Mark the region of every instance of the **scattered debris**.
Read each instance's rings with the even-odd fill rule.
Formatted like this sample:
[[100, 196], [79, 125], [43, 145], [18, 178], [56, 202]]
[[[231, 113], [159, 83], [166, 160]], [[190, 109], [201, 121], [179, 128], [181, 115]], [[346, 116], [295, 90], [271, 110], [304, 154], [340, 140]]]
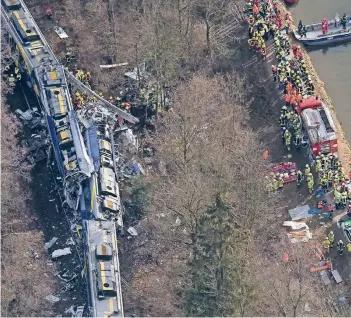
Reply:
[[310, 312], [311, 310], [309, 303], [305, 303], [304, 309], [306, 312]]
[[320, 273], [321, 278], [323, 283], [325, 284], [323, 285], [327, 285], [330, 284], [330, 279], [329, 279], [327, 270], [322, 270]]
[[74, 284], [70, 283], [68, 283], [64, 285], [61, 289], [62, 292], [66, 292], [74, 289]]
[[66, 309], [64, 313], [67, 314], [71, 313], [72, 316], [75, 316], [76, 312], [74, 309], [74, 308], [73, 304], [72, 306], [67, 309]]
[[58, 36], [62, 39], [64, 39], [69, 37], [66, 32], [61, 28], [63, 27], [56, 26], [55, 25], [54, 30]]
[[66, 241], [66, 245], [75, 245], [75, 243], [72, 237], [69, 237]]
[[46, 300], [52, 303], [56, 303], [56, 302], [60, 301], [60, 298], [56, 296], [53, 295], [49, 295], [45, 297]]
[[135, 228], [133, 227], [129, 227], [127, 230], [128, 233], [132, 236], [137, 236], [138, 234]]
[[47, 250], [51, 248], [55, 243], [58, 239], [57, 237], [53, 237], [49, 242], [45, 243], [44, 248]]
[[52, 258], [56, 258], [67, 255], [71, 254], [71, 250], [70, 247], [67, 247], [67, 248], [55, 250], [52, 254]]
[[83, 306], [78, 306], [77, 309], [75, 316], [76, 317], [83, 317], [83, 314], [85, 305]]
[[337, 283], [341, 283], [343, 280], [340, 275], [338, 271], [339, 270], [332, 270], [331, 273], [334, 278], [336, 282]]
[[112, 64], [108, 65], [99, 65], [99, 67], [104, 69], [113, 68], [121, 66], [126, 66], [130, 63], [126, 62], [123, 62], [125, 63]]
[[129, 71], [124, 74], [125, 76], [137, 81], [142, 78], [146, 77], [146, 64], [144, 63], [139, 66], [140, 67], [136, 67], [131, 71]]
[[175, 222], [176, 227], [177, 226], [180, 226], [181, 224], [181, 220], [177, 215], [177, 218]]
[[283, 226], [287, 227], [287, 234], [290, 239], [292, 243], [301, 242], [306, 242], [310, 239], [312, 238], [312, 234], [310, 230], [306, 223], [302, 222], [288, 221], [283, 222]]
[[67, 314], [71, 313], [72, 317], [83, 317], [83, 316], [85, 305], [81, 306], [77, 306], [77, 309], [76, 310], [74, 309], [75, 307], [73, 304], [70, 308], [66, 309], [64, 313]]
[[39, 255], [34, 249], [30, 249], [30, 253], [32, 254], [29, 256], [35, 259], [39, 259]]

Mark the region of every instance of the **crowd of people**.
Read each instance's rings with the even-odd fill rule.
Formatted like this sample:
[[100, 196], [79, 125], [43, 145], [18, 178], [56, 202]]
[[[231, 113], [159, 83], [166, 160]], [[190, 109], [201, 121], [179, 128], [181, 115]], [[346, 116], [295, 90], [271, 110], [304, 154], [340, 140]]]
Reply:
[[[249, 26], [248, 39], [249, 49], [262, 54], [264, 60], [267, 56], [267, 40], [273, 39], [277, 65], [272, 65], [272, 74], [274, 80], [284, 92], [284, 104], [281, 109], [279, 121], [283, 143], [291, 157], [290, 152], [292, 143], [298, 151], [302, 144], [302, 130], [301, 119], [297, 111], [298, 104], [305, 98], [315, 95], [315, 88], [299, 45], [291, 45], [288, 36], [291, 25], [291, 19], [289, 14], [284, 14], [278, 9], [277, 1], [263, 0], [248, 0], [245, 12]], [[306, 180], [309, 193], [314, 193], [316, 183], [322, 192], [334, 191], [334, 204], [329, 204], [327, 209], [332, 220], [334, 210], [347, 208], [348, 214], [351, 219], [351, 192], [349, 187], [350, 179], [345, 173], [338, 158], [335, 154], [324, 155], [320, 153], [313, 162], [316, 174], [316, 181], [311, 168], [308, 163], [303, 172], [299, 169], [296, 173], [298, 187]], [[267, 190], [271, 192], [283, 189], [284, 185], [284, 175], [277, 173], [271, 173], [267, 178]], [[335, 243], [332, 231], [322, 244], [329, 249]], [[301, 34], [306, 34], [307, 30], [300, 20], [298, 29]], [[338, 241], [337, 247], [340, 255], [345, 247], [342, 241]]]
[[[87, 88], [91, 89], [91, 83], [92, 79], [91, 72], [89, 71], [84, 72], [84, 70], [78, 68], [75, 62], [75, 54], [71, 51], [66, 51], [65, 57], [66, 69], [72, 73], [74, 77], [84, 84]], [[72, 99], [73, 104], [75, 109], [80, 109], [85, 106], [87, 102], [96, 102], [99, 100], [94, 96], [89, 94], [85, 91], [81, 91], [77, 90], [74, 95]], [[131, 103], [127, 102], [125, 97], [116, 96], [114, 99], [111, 95], [106, 99], [102, 92], [98, 92], [98, 96], [112, 104], [119, 107], [125, 111], [129, 113], [131, 109]]]

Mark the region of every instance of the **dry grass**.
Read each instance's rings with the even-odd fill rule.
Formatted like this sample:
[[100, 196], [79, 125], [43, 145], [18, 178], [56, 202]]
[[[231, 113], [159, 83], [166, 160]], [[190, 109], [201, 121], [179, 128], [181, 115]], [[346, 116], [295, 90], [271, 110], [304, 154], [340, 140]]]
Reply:
[[[21, 128], [16, 118], [9, 111], [2, 97], [1, 110], [1, 206], [1, 262], [1, 317], [16, 316], [52, 316], [54, 313], [50, 305], [44, 298], [55, 291], [55, 282], [53, 274], [54, 268], [46, 264], [47, 255], [44, 249], [44, 239], [42, 233], [37, 231], [32, 220], [33, 212], [28, 202], [30, 196], [28, 179], [30, 167], [25, 165], [13, 166], [13, 159], [22, 160], [23, 155], [21, 148], [17, 146], [18, 140], [17, 134]], [[34, 258], [34, 253], [38, 253], [38, 258]]]

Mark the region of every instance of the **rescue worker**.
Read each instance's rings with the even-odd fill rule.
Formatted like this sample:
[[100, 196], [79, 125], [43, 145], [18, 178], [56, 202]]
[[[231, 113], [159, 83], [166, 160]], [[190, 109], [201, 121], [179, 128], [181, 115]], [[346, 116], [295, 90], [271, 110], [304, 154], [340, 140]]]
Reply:
[[299, 150], [300, 148], [302, 139], [300, 133], [296, 132], [295, 135], [294, 143], [296, 150]]
[[345, 246], [342, 240], [338, 240], [340, 241], [337, 243], [337, 249], [340, 255], [343, 255], [343, 251], [345, 247]]
[[302, 182], [303, 178], [303, 174], [299, 169], [297, 172], [297, 185], [300, 186]]
[[70, 51], [67, 51], [65, 55], [66, 62], [67, 64], [71, 62], [74, 57], [74, 53]]
[[49, 8], [47, 10], [46, 8], [45, 14], [48, 19], [52, 21], [53, 21], [53, 10]]
[[284, 181], [282, 177], [283, 176], [279, 176], [278, 183], [278, 189], [281, 190], [282, 190], [284, 185]]
[[342, 207], [343, 208], [345, 208], [347, 203], [347, 193], [345, 189], [341, 194], [341, 201], [340, 199]]
[[302, 34], [303, 25], [302, 20], [299, 20], [298, 28], [298, 32], [301, 36]]
[[99, 98], [100, 97], [104, 99], [104, 97], [102, 93], [103, 92], [99, 92], [98, 96], [99, 94]]
[[16, 81], [13, 74], [10, 74], [9, 78], [8, 79], [10, 87], [14, 87], [16, 85]]
[[291, 149], [290, 144], [291, 146], [291, 132], [290, 134], [289, 130], [285, 130], [284, 136], [285, 138], [285, 144], [287, 148], [288, 151], [292, 150]]
[[114, 101], [112, 96], [109, 96], [108, 101], [109, 103], [113, 104]]
[[85, 75], [85, 81], [90, 82], [91, 80], [91, 73], [89, 72], [88, 71]]
[[312, 194], [314, 185], [314, 182], [313, 177], [311, 178], [309, 178], [308, 182], [307, 180], [307, 184], [309, 191], [309, 193]]
[[325, 249], [325, 253], [329, 253], [330, 243], [329, 239], [327, 238], [329, 237], [326, 237], [323, 242], [322, 244], [324, 249]]
[[18, 81], [22, 80], [21, 79], [21, 73], [19, 72], [19, 68], [17, 67], [15, 67], [15, 72], [14, 70], [15, 75], [15, 79]]
[[261, 47], [261, 53], [263, 57], [263, 60], [266, 60], [267, 51], [266, 50], [266, 46], [265, 42], [262, 42]]
[[328, 239], [330, 243], [330, 247], [333, 248], [334, 244], [335, 237], [333, 231], [330, 231], [328, 235]]
[[349, 201], [347, 208], [347, 215], [349, 218], [350, 220], [351, 218], [351, 201]]
[[309, 174], [310, 174], [311, 170], [309, 165], [307, 164], [306, 163], [305, 171], [304, 171], [306, 179]]
[[272, 73], [274, 81], [275, 82], [277, 82], [277, 74], [278, 76], [277, 71], [278, 71], [277, 66], [273, 65], [272, 66]]
[[279, 187], [279, 183], [277, 179], [278, 178], [273, 178], [272, 183], [273, 187], [273, 191], [277, 191]]
[[248, 21], [249, 25], [253, 25], [255, 21], [253, 15], [250, 15], [248, 19]]
[[327, 192], [327, 186], [328, 182], [327, 178], [323, 175], [320, 181], [321, 183], [321, 187], [322, 185], [323, 192]]
[[272, 182], [269, 178], [268, 176], [265, 177], [266, 181], [266, 189], [268, 193], [269, 193], [273, 192], [273, 186]]
[[346, 30], [347, 20], [348, 20], [346, 14], [344, 13], [342, 17], [340, 22], [343, 27], [344, 30]]
[[322, 166], [321, 161], [320, 159], [316, 159], [316, 172], [318, 173], [322, 170]]

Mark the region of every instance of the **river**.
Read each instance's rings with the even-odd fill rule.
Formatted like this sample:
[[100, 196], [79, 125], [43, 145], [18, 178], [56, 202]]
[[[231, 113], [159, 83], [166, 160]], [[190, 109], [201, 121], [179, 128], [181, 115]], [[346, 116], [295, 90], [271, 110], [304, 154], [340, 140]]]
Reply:
[[[309, 50], [309, 54], [320, 79], [324, 82], [326, 90], [332, 101], [337, 113], [337, 116], [342, 126], [348, 141], [351, 142], [351, 109], [350, 105], [351, 87], [351, 79], [350, 75], [351, 71], [351, 43], [317, 49]], [[325, 17], [332, 19], [338, 12], [341, 18], [342, 13], [351, 14], [351, 0], [300, 0], [298, 4], [290, 8], [296, 24], [301, 19], [304, 24], [308, 24], [320, 21]]]

